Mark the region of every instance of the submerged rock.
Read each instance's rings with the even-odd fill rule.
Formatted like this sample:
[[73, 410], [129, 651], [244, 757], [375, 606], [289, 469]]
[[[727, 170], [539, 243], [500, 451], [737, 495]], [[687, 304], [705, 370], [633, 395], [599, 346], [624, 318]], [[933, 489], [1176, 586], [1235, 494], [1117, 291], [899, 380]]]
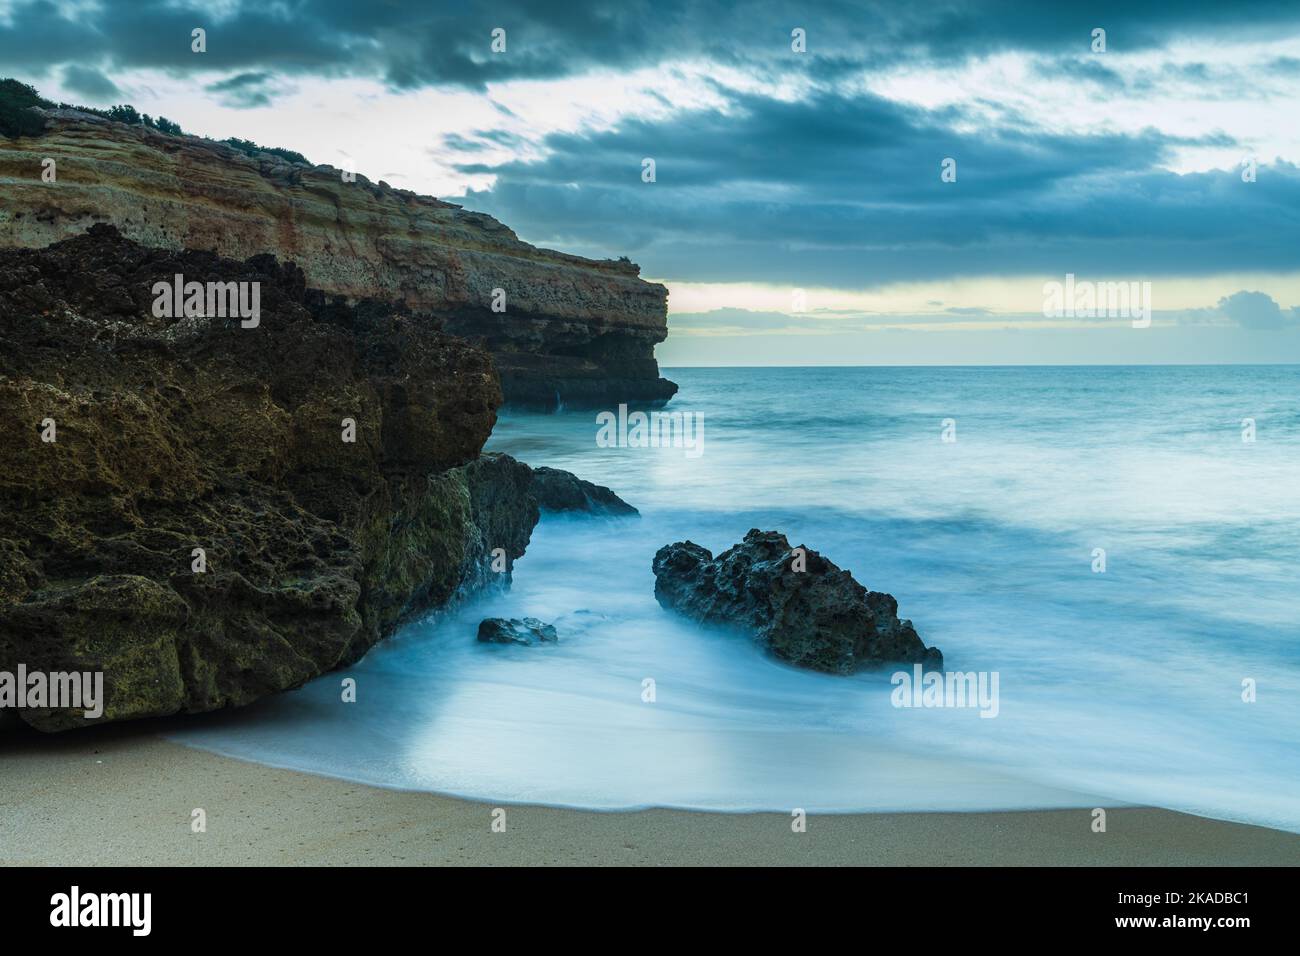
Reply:
[[752, 634], [777, 657], [794, 665], [839, 675], [888, 663], [917, 663], [941, 669], [943, 657], [937, 648], [926, 648], [909, 621], [897, 618], [897, 603], [891, 595], [867, 590], [844, 571], [811, 549], [792, 549], [782, 533], [753, 530], [737, 545], [714, 558], [708, 550], [687, 540], [662, 547], [654, 557], [655, 595], [661, 605], [709, 624], [739, 627]]
[[534, 467], [533, 472], [532, 492], [542, 511], [563, 512], [584, 512], [598, 515], [619, 516], [639, 515], [637, 509], [625, 502], [609, 488], [586, 481], [567, 471], [548, 467]]
[[[538, 518], [530, 468], [506, 456], [478, 457], [502, 399], [492, 360], [484, 350], [373, 302], [350, 306], [307, 288], [302, 271], [265, 255], [237, 263], [209, 253], [144, 248], [103, 225], [44, 250], [0, 250], [0, 591], [0, 670], [103, 671], [107, 705], [100, 722], [240, 706], [353, 662], [405, 620], [489, 583], [505, 583]], [[158, 317], [154, 283], [171, 284], [178, 273], [187, 281], [257, 283], [261, 315], [251, 328], [238, 317]], [[79, 711], [19, 711], [21, 719], [46, 731], [84, 724]]]
[[536, 618], [529, 617], [521, 619], [490, 618], [483, 620], [478, 627], [477, 640], [481, 642], [529, 645], [558, 642], [557, 632], [553, 625], [547, 624]]

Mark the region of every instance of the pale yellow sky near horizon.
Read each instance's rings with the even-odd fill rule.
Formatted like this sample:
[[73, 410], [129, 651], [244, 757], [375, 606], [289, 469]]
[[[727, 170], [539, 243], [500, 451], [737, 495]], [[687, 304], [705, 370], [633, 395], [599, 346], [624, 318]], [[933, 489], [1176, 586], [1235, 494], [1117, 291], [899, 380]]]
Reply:
[[[896, 283], [870, 289], [804, 288], [805, 313], [827, 310], [861, 313], [940, 314], [947, 308], [986, 309], [994, 314], [983, 318], [996, 319], [998, 313], [1041, 313], [1044, 283], [1064, 281], [1064, 275], [985, 277], [924, 282]], [[1300, 304], [1300, 272], [1231, 272], [1206, 276], [1094, 275], [1079, 273], [1075, 280], [1104, 282], [1149, 281], [1152, 285], [1152, 306], [1156, 311], [1213, 308], [1221, 297], [1243, 290], [1267, 293], [1285, 309]], [[681, 282], [661, 277], [643, 276], [648, 281], [663, 283], [669, 290], [668, 315], [701, 313], [723, 308], [795, 314], [792, 303], [795, 288], [787, 284]]]

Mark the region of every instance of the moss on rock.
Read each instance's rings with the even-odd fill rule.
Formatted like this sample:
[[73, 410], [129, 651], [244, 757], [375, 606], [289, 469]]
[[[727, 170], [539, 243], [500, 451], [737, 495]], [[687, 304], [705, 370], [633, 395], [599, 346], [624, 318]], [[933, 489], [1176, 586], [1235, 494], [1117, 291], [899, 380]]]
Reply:
[[[354, 307], [307, 289], [301, 271], [264, 255], [239, 263], [207, 253], [144, 248], [99, 225], [86, 235], [39, 250], [0, 251], [0, 581], [0, 669], [103, 670], [108, 701], [103, 721], [240, 706], [355, 660], [402, 621], [479, 586], [509, 579], [488, 569], [494, 547], [504, 549], [510, 562], [522, 554], [538, 516], [528, 467], [503, 456], [478, 458], [502, 400], [497, 375], [486, 351], [386, 307], [367, 302]], [[152, 313], [153, 284], [178, 274], [187, 281], [260, 282], [261, 314], [257, 328], [244, 328], [237, 317], [160, 318]], [[22, 718], [45, 731], [84, 724], [76, 712], [21, 711]], [[343, 441], [343, 419], [355, 421], [355, 441]]]

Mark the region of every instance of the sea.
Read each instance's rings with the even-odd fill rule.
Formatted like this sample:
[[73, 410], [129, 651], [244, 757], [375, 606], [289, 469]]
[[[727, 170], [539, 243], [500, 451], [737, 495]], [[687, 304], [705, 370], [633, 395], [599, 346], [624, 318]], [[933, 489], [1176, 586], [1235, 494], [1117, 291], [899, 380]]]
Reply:
[[[681, 389], [666, 409], [691, 422], [694, 447], [649, 447], [603, 430], [619, 409], [502, 414], [487, 448], [607, 485], [640, 510], [640, 518], [545, 515], [513, 571], [513, 585], [409, 625], [351, 667], [246, 709], [189, 722], [170, 737], [217, 753], [387, 787], [433, 791], [499, 803], [533, 803], [607, 810], [668, 807], [721, 811], [942, 811], [1155, 806], [1300, 832], [1300, 367], [1296, 366], [966, 367], [678, 368], [664, 371]], [[997, 678], [998, 706], [900, 706], [903, 667], [839, 677], [801, 670], [778, 661], [744, 633], [701, 626], [656, 604], [651, 563], [662, 545], [689, 539], [718, 554], [753, 529], [776, 530], [847, 569], [867, 588], [891, 593], [926, 643], [942, 649], [946, 670]], [[477, 623], [486, 616], [535, 617], [556, 625], [555, 645], [507, 646], [477, 643]], [[356, 680], [356, 702], [342, 702], [344, 678]]]

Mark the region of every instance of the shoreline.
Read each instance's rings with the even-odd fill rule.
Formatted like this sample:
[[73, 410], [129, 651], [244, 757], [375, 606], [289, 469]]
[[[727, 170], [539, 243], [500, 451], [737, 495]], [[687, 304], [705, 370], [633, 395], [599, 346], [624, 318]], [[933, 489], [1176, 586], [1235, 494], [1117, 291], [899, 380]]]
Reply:
[[[505, 832], [492, 832], [501, 807], [433, 793], [382, 788], [229, 758], [163, 739], [153, 728], [127, 726], [53, 736], [11, 732], [0, 765], [0, 865], [958, 865], [1112, 865], [1117, 866], [1300, 865], [1300, 834], [1151, 808], [1108, 808], [1106, 833], [1093, 833], [1091, 809], [1003, 811], [809, 814], [805, 833], [793, 833], [789, 814], [670, 810], [602, 811], [510, 804], [504, 806]], [[191, 832], [191, 813], [198, 807], [206, 813], [207, 832]]]

